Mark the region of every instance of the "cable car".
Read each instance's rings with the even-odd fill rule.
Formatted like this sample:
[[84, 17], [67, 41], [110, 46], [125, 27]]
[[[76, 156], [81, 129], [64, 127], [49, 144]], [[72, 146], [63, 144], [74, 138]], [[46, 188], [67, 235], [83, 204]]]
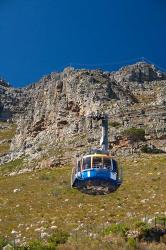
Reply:
[[81, 158], [77, 158], [77, 165], [73, 168], [71, 178], [71, 186], [85, 193], [90, 194], [107, 194], [116, 191], [119, 186], [121, 185], [122, 181], [122, 168], [120, 172], [119, 170], [117, 162], [113, 157], [109, 155], [108, 146], [108, 116], [104, 114], [101, 115], [97, 114], [95, 115], [93, 114], [90, 116], [91, 120], [96, 119], [99, 121], [101, 120], [102, 132], [102, 136], [100, 142], [101, 149], [92, 149], [91, 152], [85, 155]]

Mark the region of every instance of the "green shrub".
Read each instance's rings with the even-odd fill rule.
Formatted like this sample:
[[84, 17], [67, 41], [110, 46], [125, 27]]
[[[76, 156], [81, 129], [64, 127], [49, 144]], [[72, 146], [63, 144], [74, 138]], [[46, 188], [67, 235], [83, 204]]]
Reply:
[[7, 174], [13, 171], [15, 171], [21, 169], [23, 164], [23, 158], [20, 158], [13, 160], [9, 162], [2, 164], [0, 170], [0, 174]]
[[57, 246], [57, 245], [66, 243], [69, 237], [69, 234], [68, 233], [61, 230], [56, 230], [53, 234], [49, 239], [48, 242], [53, 244]]
[[108, 124], [112, 127], [113, 127], [117, 128], [121, 126], [122, 125], [118, 122], [114, 121], [115, 122], [111, 122]]
[[18, 250], [55, 250], [57, 249], [57, 245], [56, 245], [53, 243], [46, 243], [39, 240], [35, 240], [31, 242], [30, 243], [28, 246], [21, 247], [15, 248]]
[[155, 223], [161, 225], [162, 226], [166, 226], [166, 216], [159, 216], [155, 218]]
[[30, 250], [29, 246], [15, 246], [15, 250]]
[[139, 232], [139, 238], [138, 236], [139, 240], [143, 239], [144, 241], [148, 236], [149, 238], [150, 233], [152, 229], [147, 223], [143, 222], [137, 222], [135, 225], [137, 229]]
[[130, 249], [136, 249], [137, 248], [137, 244], [136, 239], [132, 238], [134, 237], [129, 237], [131, 238], [128, 238], [127, 243], [127, 248]]
[[137, 221], [136, 223], [135, 221], [135, 226], [137, 229], [141, 227], [143, 227], [147, 225], [145, 222], [141, 221]]
[[123, 224], [112, 224], [112, 225], [108, 227], [104, 230], [104, 234], [107, 235], [113, 234], [118, 235], [125, 237], [128, 230], [128, 228]]
[[129, 139], [130, 140], [134, 142], [143, 141], [145, 140], [145, 130], [141, 128], [136, 128], [132, 127], [132, 128], [127, 129], [123, 131], [123, 135]]
[[26, 248], [29, 250], [45, 250], [46, 249], [44, 244], [40, 241], [39, 240], [35, 240], [31, 242], [30, 242], [29, 246]]
[[139, 221], [135, 223], [135, 228], [137, 229], [142, 233], [144, 233], [148, 231], [150, 227], [149, 226], [147, 223], [140, 221]]
[[56, 244], [43, 242], [39, 240], [33, 240], [35, 241], [31, 241], [28, 245], [24, 246], [17, 246], [16, 245], [15, 250], [56, 250], [57, 248], [57, 246], [55, 245]]
[[2, 236], [0, 236], [0, 249], [1, 249], [6, 245], [8, 244], [7, 240]]
[[143, 147], [142, 145], [141, 152], [145, 153], [154, 154], [156, 154], [163, 153], [163, 151], [154, 147], [151, 147], [147, 145], [144, 145]]

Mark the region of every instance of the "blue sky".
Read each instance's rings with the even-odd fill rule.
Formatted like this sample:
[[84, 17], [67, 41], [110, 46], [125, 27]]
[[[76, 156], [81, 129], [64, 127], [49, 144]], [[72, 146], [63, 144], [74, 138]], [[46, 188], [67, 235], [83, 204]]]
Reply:
[[[134, 62], [136, 58], [144, 57], [149, 59], [161, 67], [166, 68], [166, 0], [141, 0], [137, 1], [133, 0], [0, 0], [0, 74], [4, 77], [13, 85], [19, 87], [38, 80], [43, 76], [53, 71], [58, 71], [71, 64], [76, 67], [86, 67], [92, 68], [99, 67], [108, 70], [113, 70], [118, 68], [125, 64]], [[97, 66], [90, 66], [91, 64]]]

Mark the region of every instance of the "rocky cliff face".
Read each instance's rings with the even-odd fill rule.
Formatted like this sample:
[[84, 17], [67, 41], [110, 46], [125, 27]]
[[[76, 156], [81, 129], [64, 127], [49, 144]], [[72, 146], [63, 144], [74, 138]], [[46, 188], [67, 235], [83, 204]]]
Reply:
[[[109, 114], [110, 118], [110, 142], [116, 154], [129, 154], [133, 151], [133, 147], [122, 135], [123, 130], [130, 127], [145, 128], [147, 143], [160, 149], [166, 152], [166, 113], [165, 109], [166, 101], [166, 74], [158, 71], [154, 66], [144, 63], [139, 63], [121, 69], [117, 72], [104, 72], [100, 70], [76, 70], [73, 68], [67, 68], [61, 73], [53, 73], [43, 78], [37, 83], [22, 89], [14, 89], [8, 86], [0, 85], [0, 119], [11, 119], [17, 123], [17, 132], [15, 137], [12, 141], [10, 157], [4, 156], [1, 161], [7, 160], [24, 155], [31, 161], [39, 161], [43, 164], [48, 164], [45, 160], [50, 158], [49, 165], [69, 162], [74, 157], [76, 153], [83, 153], [92, 146], [96, 146], [99, 144], [100, 132], [100, 125], [94, 122], [92, 128], [87, 117], [90, 112], [95, 111], [103, 111]], [[135, 151], [140, 151], [140, 143], [134, 146]], [[120, 124], [117, 126], [113, 125]]]
[[17, 120], [19, 116], [23, 113], [24, 113], [24, 108], [26, 105], [26, 95], [24, 90], [22, 89], [15, 89], [13, 88], [4, 81], [0, 80], [0, 121], [5, 121], [9, 119], [10, 120], [12, 119]]

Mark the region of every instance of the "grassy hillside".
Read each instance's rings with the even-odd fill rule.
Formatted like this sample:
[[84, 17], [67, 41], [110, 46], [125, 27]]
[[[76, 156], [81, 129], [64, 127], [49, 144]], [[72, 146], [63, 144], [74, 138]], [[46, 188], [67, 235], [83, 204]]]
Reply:
[[[124, 181], [122, 186], [114, 193], [103, 196], [90, 196], [70, 188], [70, 181], [71, 167], [58, 168], [42, 170], [37, 170], [33, 172], [16, 176], [8, 176], [0, 177], [0, 234], [6, 236], [10, 239], [16, 238], [18, 241], [27, 242], [33, 239], [50, 236], [56, 228], [62, 229], [72, 234], [71, 240], [76, 241], [82, 237], [84, 238], [90, 234], [95, 234], [101, 231], [106, 227], [112, 223], [123, 223], [132, 228], [134, 224], [144, 218], [153, 220], [154, 216], [166, 216], [166, 155], [142, 155], [138, 158], [119, 159], [120, 162], [124, 169]], [[4, 171], [4, 165], [1, 171]], [[19, 160], [19, 165], [22, 163]]]

